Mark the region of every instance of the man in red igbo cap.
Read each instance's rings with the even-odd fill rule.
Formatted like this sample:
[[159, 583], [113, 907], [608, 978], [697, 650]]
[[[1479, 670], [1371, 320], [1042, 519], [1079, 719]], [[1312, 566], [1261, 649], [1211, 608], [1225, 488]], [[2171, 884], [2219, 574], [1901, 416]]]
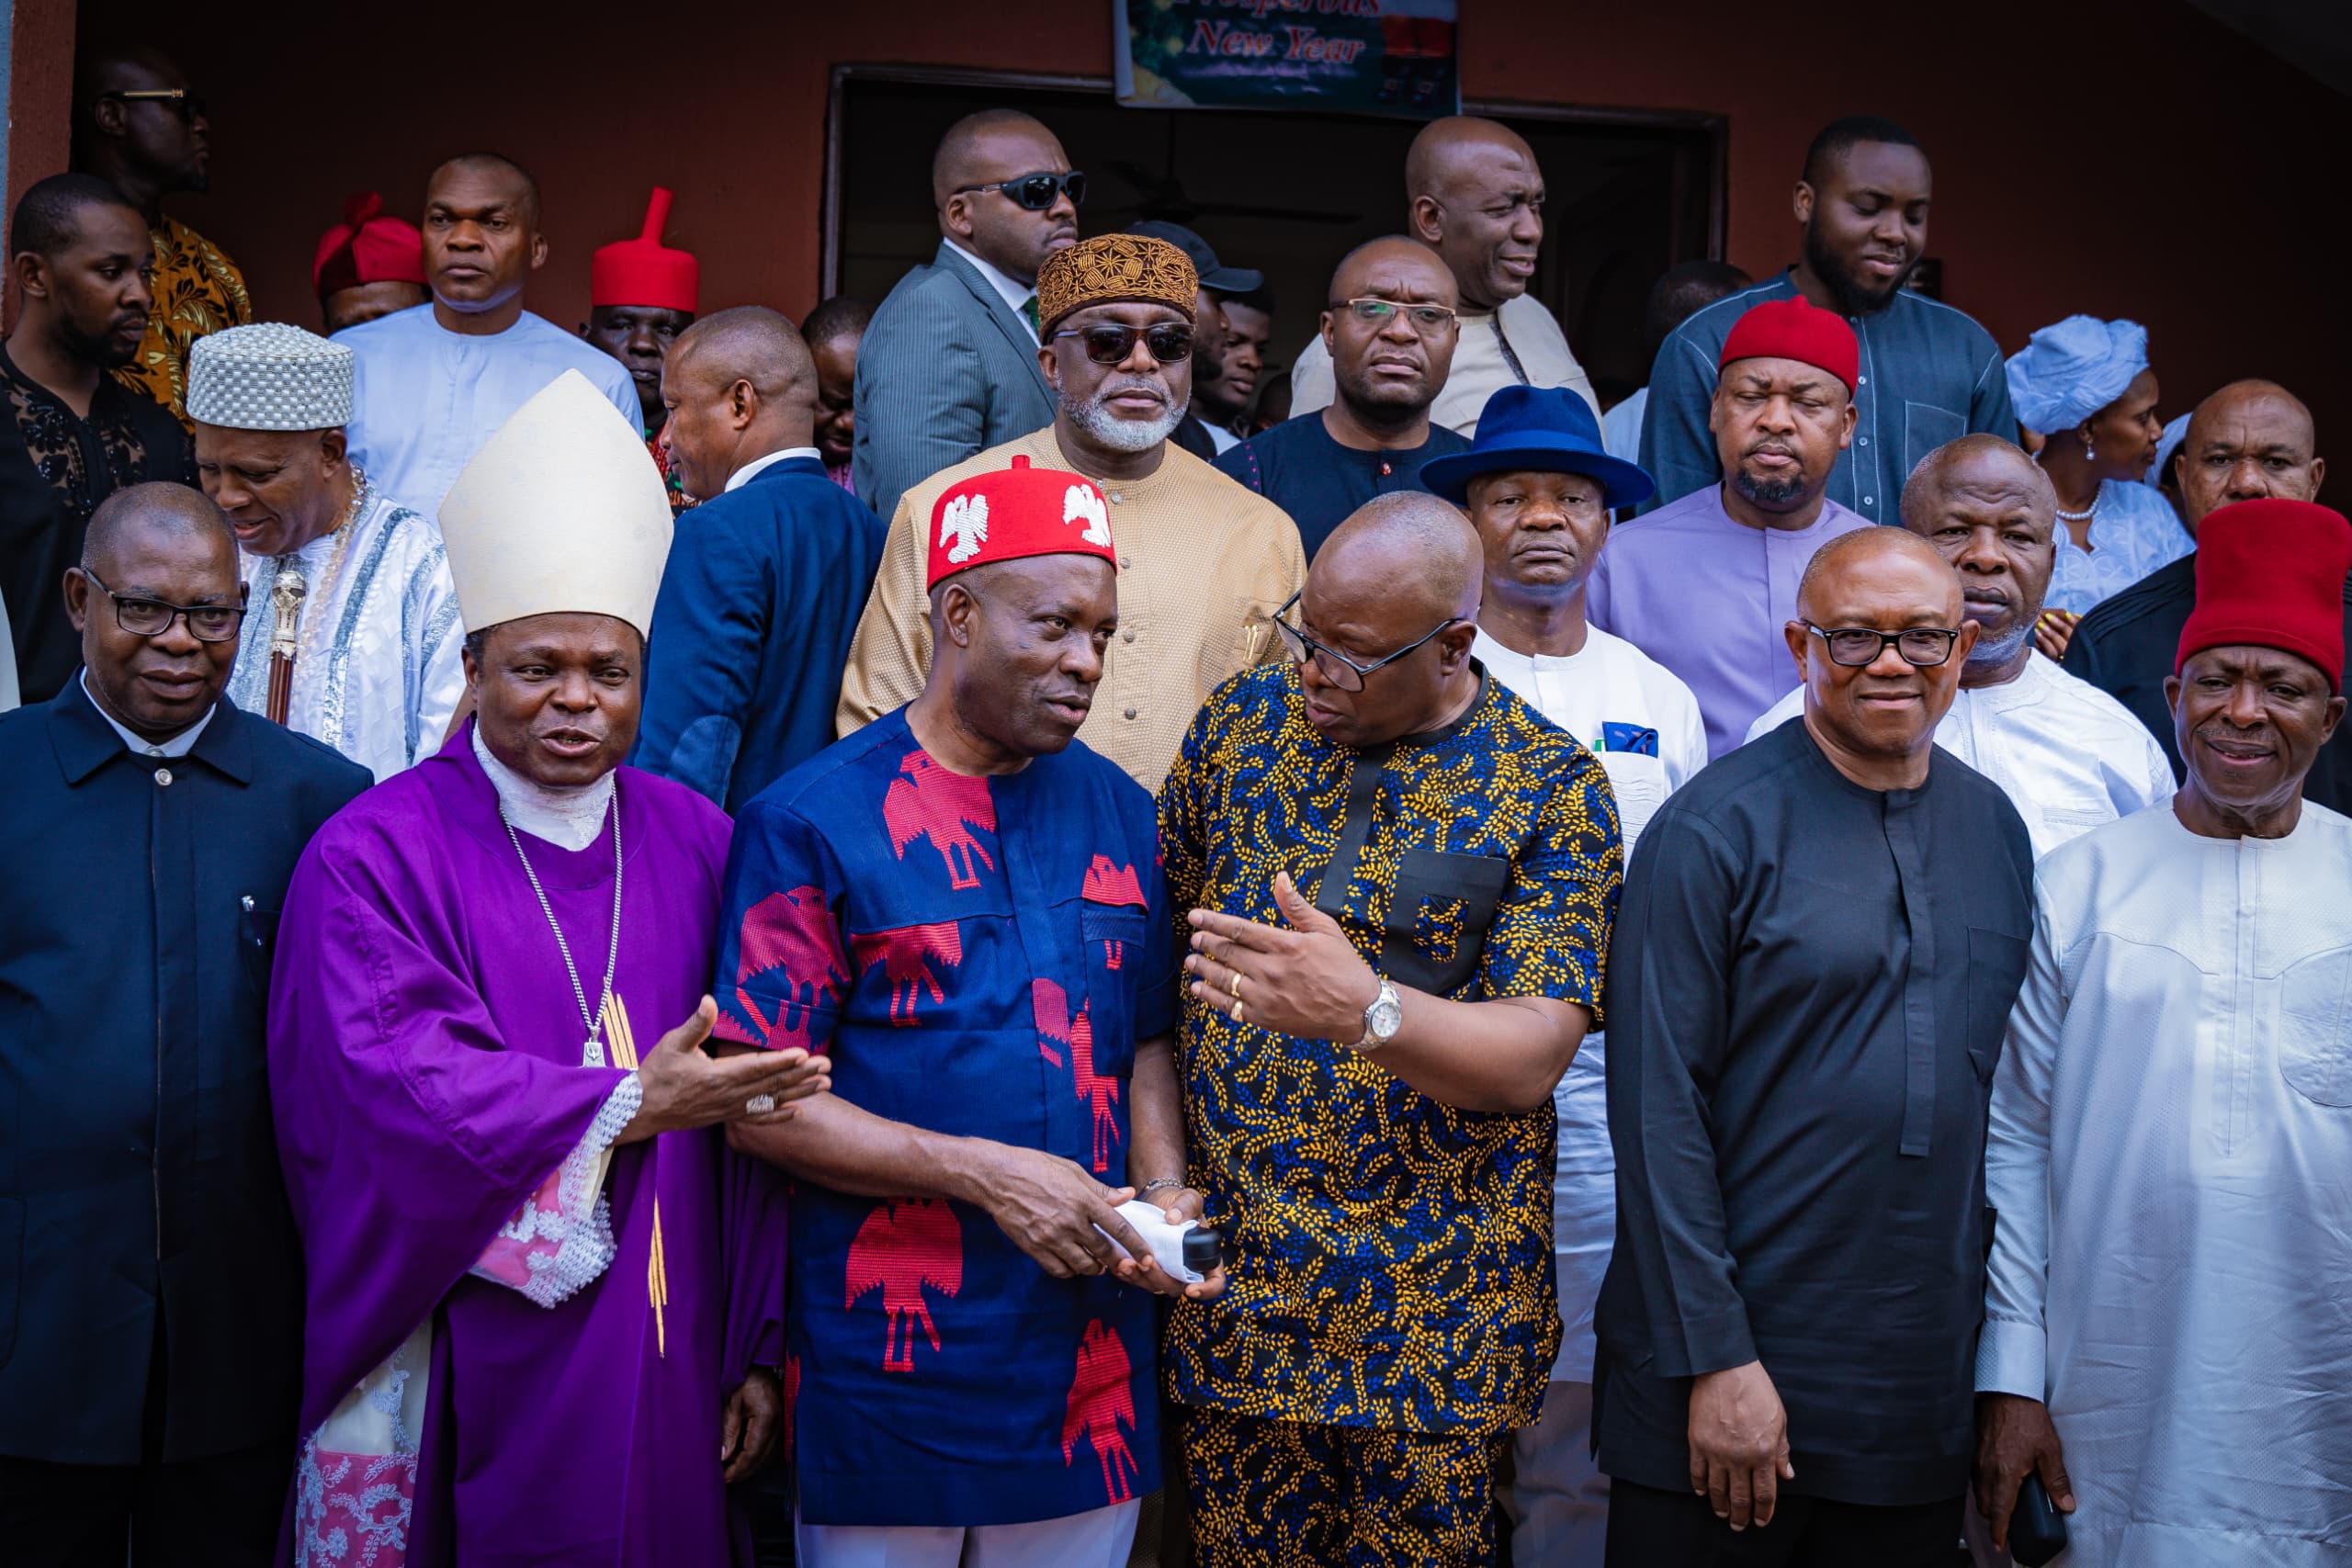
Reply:
[[698, 298], [699, 265], [694, 254], [662, 243], [674, 193], [658, 186], [652, 190], [639, 235], [600, 247], [592, 256], [590, 315], [580, 334], [628, 368], [639, 397], [643, 426], [649, 437], [657, 435], [665, 418], [660, 386], [664, 355], [672, 342], [695, 319]]
[[1810, 558], [1826, 541], [1870, 524], [1825, 494], [1839, 455], [1854, 437], [1859, 348], [1846, 321], [1799, 297], [1761, 302], [1747, 311], [1724, 340], [1710, 420], [1724, 478], [1627, 525], [1601, 558], [1590, 579], [1588, 611], [1590, 624], [1632, 642], [1682, 680], [1697, 698], [1714, 759], [1741, 744], [1752, 721], [1800, 682], [1781, 630], [1795, 615], [1798, 583]]
[[[2248, 1561], [2310, 1568], [2352, 1553], [2352, 1426], [2339, 1406], [2352, 1378], [2352, 1323], [2342, 1306], [2343, 1243], [2352, 1225], [2352, 821], [2302, 795], [2304, 775], [2345, 714], [2343, 587], [2352, 564], [2352, 527], [2340, 513], [2309, 502], [2261, 498], [2211, 511], [2199, 526], [2195, 601], [2166, 688], [2188, 776], [2174, 801], [2092, 831], [2040, 862], [2032, 957], [1993, 1089], [1986, 1201], [1998, 1211], [1979, 1356], [1979, 1501], [2000, 1542], [2024, 1476], [2038, 1472], [2069, 1519], [2066, 1562], [2094, 1568], [2161, 1562], [2172, 1568], [2222, 1568]], [[2230, 1475], [2234, 1454], [2261, 1456]]]
[[352, 194], [344, 204], [342, 220], [321, 236], [312, 274], [327, 334], [422, 304], [427, 299], [422, 236], [414, 225], [383, 212], [382, 196], [373, 191]]
[[1148, 1250], [1115, 1206], [1142, 1194], [1175, 1221], [1198, 1216], [1200, 1197], [1183, 1187], [1183, 1135], [1170, 1048], [1177, 1002], [1170, 909], [1146, 791], [1076, 738], [1118, 634], [1116, 556], [1105, 495], [1088, 479], [1015, 457], [940, 492], [924, 525], [933, 653], [921, 694], [813, 758], [749, 801], [738, 816], [721, 922], [719, 1037], [757, 1046], [829, 1050], [836, 1063], [831, 1093], [803, 1101], [794, 1120], [737, 1143], [792, 1174], [787, 1443], [797, 1468], [797, 1561], [810, 1568], [874, 1564], [930, 1568], [992, 1562], [1123, 1568], [1143, 1495], [1160, 1483], [1153, 1292], [1204, 1300], [1223, 1287], [1220, 1272], [1188, 1286], [1147, 1261]]

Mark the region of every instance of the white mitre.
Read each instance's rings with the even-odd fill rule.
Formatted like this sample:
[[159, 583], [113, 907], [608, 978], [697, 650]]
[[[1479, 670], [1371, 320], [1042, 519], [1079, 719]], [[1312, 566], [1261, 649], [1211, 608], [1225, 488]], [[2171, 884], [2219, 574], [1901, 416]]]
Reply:
[[614, 616], [647, 634], [673, 532], [668, 494], [641, 434], [579, 370], [568, 370], [522, 406], [487, 442], [462, 471], [441, 502], [438, 519], [467, 633], [543, 613], [592, 613]]

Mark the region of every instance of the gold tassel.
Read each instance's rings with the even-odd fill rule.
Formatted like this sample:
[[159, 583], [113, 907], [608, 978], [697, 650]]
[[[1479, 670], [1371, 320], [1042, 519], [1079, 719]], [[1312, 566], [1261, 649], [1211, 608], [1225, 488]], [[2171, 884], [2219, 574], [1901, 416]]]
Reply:
[[[664, 1310], [669, 1300], [665, 1258], [657, 1190], [654, 1199], [648, 1280], [649, 1297], [656, 1320], [658, 1355], [666, 1359], [666, 1326]], [[610, 997], [605, 1021], [614, 1065], [627, 1071], [636, 1071], [640, 1064], [624, 1003], [616, 992]]]

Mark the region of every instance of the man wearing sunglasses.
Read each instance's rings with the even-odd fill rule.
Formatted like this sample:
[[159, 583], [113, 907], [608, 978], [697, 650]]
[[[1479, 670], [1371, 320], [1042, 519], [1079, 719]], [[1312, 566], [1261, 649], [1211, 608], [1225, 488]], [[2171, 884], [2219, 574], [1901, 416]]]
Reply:
[[[1183, 251], [1159, 238], [1120, 232], [1094, 237], [1050, 256], [1038, 278], [1044, 343], [1036, 356], [1057, 393], [1054, 423], [935, 474], [903, 495], [893, 517], [876, 585], [852, 644], [836, 721], [843, 736], [909, 701], [923, 688], [933, 644], [922, 567], [940, 495], [975, 473], [1006, 468], [1018, 456], [1041, 468], [1075, 470], [1093, 480], [1108, 508], [1103, 523], [1119, 540], [1121, 628], [1080, 737], [1148, 788], [1156, 790], [1200, 704], [1230, 676], [1277, 653], [1266, 618], [1301, 586], [1306, 570], [1296, 529], [1283, 513], [1178, 447], [1170, 438], [1188, 407], [1198, 276]], [[1095, 520], [1072, 513], [1070, 526], [1087, 527]]]
[[1321, 332], [1336, 377], [1337, 397], [1328, 407], [1284, 421], [1216, 460], [1219, 471], [1280, 504], [1295, 520], [1310, 559], [1337, 525], [1379, 494], [1426, 489], [1419, 478], [1424, 463], [1467, 449], [1468, 440], [1432, 422], [1430, 406], [1445, 385], [1459, 336], [1456, 286], [1442, 258], [1416, 240], [1394, 236], [1367, 242], [1343, 258], [1332, 278]]
[[269, 1563], [291, 1467], [301, 1339], [301, 1270], [271, 1126], [263, 1023], [279, 909], [296, 862], [316, 829], [370, 783], [367, 770], [224, 699], [244, 607], [235, 541], [220, 510], [184, 485], [151, 482], [116, 491], [93, 515], [83, 551], [59, 590], [80, 637], [81, 671], [56, 697], [0, 718], [0, 866], [18, 891], [0, 915], [0, 1238], [8, 1271], [0, 1296], [0, 1540], [12, 1565]]
[[1494, 1563], [1492, 1461], [1497, 1442], [1536, 1416], [1560, 1335], [1550, 1253], [1555, 1087], [1599, 1016], [1601, 974], [1621, 877], [1617, 813], [1593, 756], [1485, 671], [1473, 656], [1483, 558], [1475, 530], [1451, 504], [1422, 493], [1377, 498], [1331, 534], [1298, 597], [1275, 618], [1291, 661], [1227, 682], [1195, 720], [1160, 797], [1160, 847], [1176, 908], [1191, 908], [1190, 986], [1177, 1050], [1192, 1179], [1206, 1196], [1206, 1219], [1234, 1243], [1227, 1302], [1179, 1303], [1168, 1334], [1171, 1392], [1185, 1405], [1185, 1472], [1203, 1564]]
[[1869, 526], [1830, 541], [1808, 563], [1782, 642], [1805, 691], [1803, 716], [1713, 764], [1665, 802], [1640, 836], [1610, 959], [1607, 1098], [1619, 1199], [1616, 1247], [1599, 1297], [1596, 1439], [1610, 1487], [1607, 1562], [1615, 1568], [1700, 1562], [1866, 1562], [1876, 1568], [1941, 1568], [1953, 1561], [1973, 1444], [1974, 1353], [1987, 1242], [1984, 1168], [1990, 1082], [2026, 965], [2033, 864], [2026, 828], [2000, 788], [1934, 745], [1980, 630], [1965, 615], [1961, 579], [1932, 546], [1905, 530]]
[[904, 276], [876, 310], [860, 347], [854, 384], [854, 491], [885, 518], [891, 516], [904, 493], [939, 471], [1053, 422], [1056, 397], [1038, 362], [1037, 274], [1048, 256], [1075, 243], [1085, 183], [1049, 129], [1026, 114], [1000, 108], [969, 115], [947, 130], [934, 154], [931, 186], [941, 241], [933, 261]]
[[141, 215], [151, 231], [154, 257], [153, 297], [147, 332], [133, 360], [116, 374], [187, 421], [184, 403], [187, 351], [198, 337], [254, 319], [242, 272], [211, 242], [162, 210], [162, 198], [180, 193], [201, 194], [209, 188], [209, 123], [205, 106], [174, 62], [153, 49], [98, 53], [85, 64], [76, 86], [71, 166], [112, 183]]

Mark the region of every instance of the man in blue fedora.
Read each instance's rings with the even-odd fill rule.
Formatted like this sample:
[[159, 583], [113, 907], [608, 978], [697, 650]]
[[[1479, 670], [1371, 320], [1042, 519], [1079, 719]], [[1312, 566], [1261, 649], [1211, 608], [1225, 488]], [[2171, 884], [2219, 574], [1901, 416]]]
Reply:
[[[1595, 753], [1611, 783], [1628, 863], [1641, 829], [1664, 798], [1708, 762], [1706, 738], [1696, 699], [1681, 680], [1628, 642], [1589, 625], [1586, 584], [1611, 534], [1611, 510], [1639, 504], [1655, 488], [1643, 468], [1608, 455], [1590, 407], [1573, 390], [1505, 386], [1486, 402], [1471, 448], [1425, 463], [1420, 479], [1434, 494], [1467, 508], [1484, 549], [1484, 590], [1473, 654], [1493, 676]], [[1564, 1332], [1538, 1424], [1516, 1434], [1516, 1480], [1506, 1503], [1514, 1519], [1513, 1550], [1520, 1561], [1599, 1568], [1604, 1549], [1608, 1482], [1590, 1454], [1595, 1303], [1614, 1235], [1614, 1168], [1606, 1121], [1603, 1035], [1593, 1032], [1554, 1090], [1558, 1145], [1553, 1196], [1558, 1299]]]

